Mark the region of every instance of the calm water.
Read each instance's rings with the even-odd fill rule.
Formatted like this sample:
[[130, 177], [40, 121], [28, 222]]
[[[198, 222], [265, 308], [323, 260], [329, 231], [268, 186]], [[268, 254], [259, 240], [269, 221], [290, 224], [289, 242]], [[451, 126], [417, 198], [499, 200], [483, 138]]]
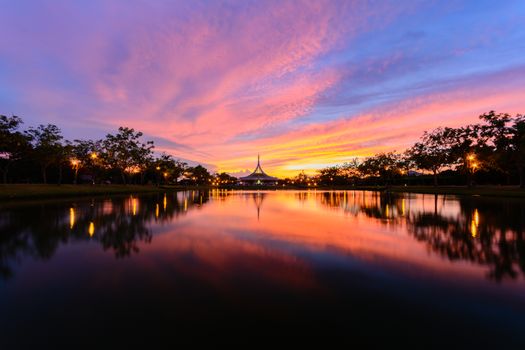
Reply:
[[169, 338], [197, 333], [203, 335], [247, 334], [258, 336], [281, 335], [306, 337], [314, 335], [343, 336], [345, 340], [366, 339], [373, 342], [404, 338], [424, 344], [525, 345], [525, 201], [502, 199], [424, 195], [383, 195], [372, 192], [238, 192], [217, 190], [209, 192], [180, 192], [175, 194], [2, 204], [0, 213], [0, 344], [44, 343], [51, 341], [108, 336], [130, 340], [143, 337]]

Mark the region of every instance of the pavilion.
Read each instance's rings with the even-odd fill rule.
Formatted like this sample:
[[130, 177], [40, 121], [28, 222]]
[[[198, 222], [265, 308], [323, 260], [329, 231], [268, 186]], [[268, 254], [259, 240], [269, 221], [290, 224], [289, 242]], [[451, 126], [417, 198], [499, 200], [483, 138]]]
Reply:
[[256, 185], [273, 185], [277, 184], [278, 178], [267, 175], [262, 169], [260, 165], [260, 157], [258, 154], [258, 160], [257, 165], [254, 171], [249, 175], [244, 177], [240, 177], [241, 184]]

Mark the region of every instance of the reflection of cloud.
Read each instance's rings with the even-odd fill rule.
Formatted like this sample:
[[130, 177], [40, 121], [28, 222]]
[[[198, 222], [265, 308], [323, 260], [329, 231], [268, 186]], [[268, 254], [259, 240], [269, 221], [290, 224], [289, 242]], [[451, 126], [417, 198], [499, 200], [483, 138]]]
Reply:
[[215, 232], [208, 231], [195, 227], [184, 227], [183, 229], [179, 228], [177, 234], [163, 235], [155, 238], [156, 247], [163, 247], [162, 251], [155, 251], [162, 258], [170, 261], [165, 266], [170, 266], [180, 274], [198, 280], [203, 280], [217, 288], [221, 289], [228, 288], [230, 283], [234, 283], [236, 276], [257, 276], [257, 280], [267, 283], [274, 283], [294, 289], [321, 289], [317, 285], [313, 274], [307, 263], [282, 251], [261, 245], [260, 242], [252, 242], [227, 235], [219, 235]]
[[[509, 202], [498, 199], [447, 198], [443, 196], [388, 194], [367, 191], [237, 192], [217, 189], [209, 192], [183, 192], [135, 197], [116, 197], [110, 200], [78, 201], [65, 200], [28, 209], [24, 206], [3, 208], [0, 227], [7, 234], [0, 236], [0, 277], [11, 277], [13, 261], [52, 259], [58, 250], [65, 246], [85, 243], [98, 249], [87, 249], [85, 254], [100, 255], [102, 249], [119, 258], [129, 256], [147, 264], [160, 264], [178, 273], [204, 280], [218, 287], [227, 285], [228, 280], [240, 275], [251, 276], [292, 288], [317, 288], [315, 270], [325, 257], [343, 257], [352, 261], [410, 273], [425, 273], [431, 270], [450, 278], [451, 274], [479, 277], [485, 274], [497, 281], [521, 276], [525, 271], [525, 256], [522, 249], [523, 235], [519, 218], [525, 206], [518, 200]], [[452, 261], [466, 261], [472, 264], [452, 264], [443, 259]]]

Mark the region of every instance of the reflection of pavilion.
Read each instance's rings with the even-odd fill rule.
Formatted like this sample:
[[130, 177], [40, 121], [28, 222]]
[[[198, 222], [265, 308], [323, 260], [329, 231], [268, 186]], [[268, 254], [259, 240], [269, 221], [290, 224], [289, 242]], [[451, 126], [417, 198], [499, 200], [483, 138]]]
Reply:
[[271, 184], [275, 184], [278, 180], [278, 178], [267, 175], [262, 169], [260, 165], [260, 158], [258, 154], [258, 160], [257, 165], [254, 171], [250, 175], [243, 177], [240, 178], [241, 183], [248, 184], [256, 185]]
[[259, 221], [260, 215], [260, 210], [264, 199], [265, 193], [261, 193], [257, 192], [252, 195], [255, 205], [257, 209], [257, 217]]

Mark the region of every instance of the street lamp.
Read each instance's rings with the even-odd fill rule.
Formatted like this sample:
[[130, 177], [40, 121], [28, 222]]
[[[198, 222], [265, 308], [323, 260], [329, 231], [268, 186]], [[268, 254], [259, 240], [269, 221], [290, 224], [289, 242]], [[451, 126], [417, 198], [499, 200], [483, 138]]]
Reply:
[[467, 166], [468, 186], [472, 186], [472, 176], [479, 167], [479, 163], [476, 160], [476, 158], [474, 154], [471, 154], [467, 155]]
[[74, 158], [70, 160], [71, 165], [74, 171], [74, 181], [75, 185], [77, 183], [77, 179], [78, 171], [80, 167], [81, 162], [77, 159]]
[[476, 158], [474, 154], [469, 154], [467, 157], [467, 167], [468, 167], [470, 171], [471, 168], [473, 172], [474, 171], [479, 167], [479, 163], [477, 161], [476, 163]]

